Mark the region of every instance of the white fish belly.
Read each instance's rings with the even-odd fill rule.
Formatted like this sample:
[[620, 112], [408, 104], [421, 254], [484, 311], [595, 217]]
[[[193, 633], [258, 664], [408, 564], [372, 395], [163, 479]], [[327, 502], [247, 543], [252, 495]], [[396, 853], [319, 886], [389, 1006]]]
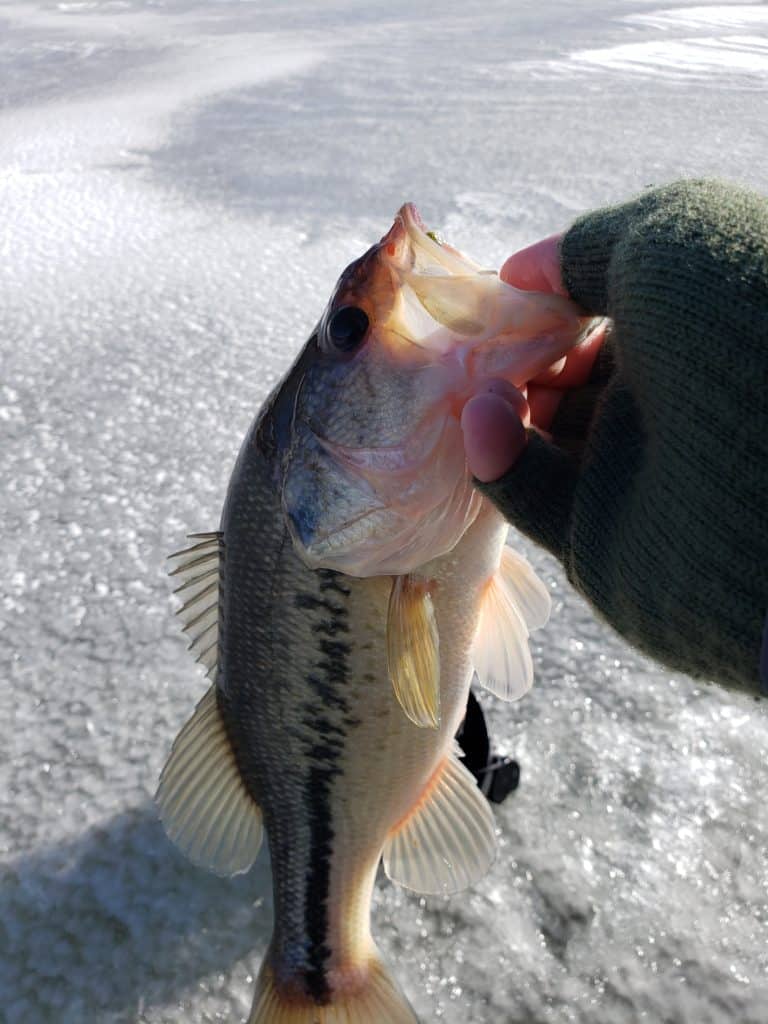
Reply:
[[329, 893], [332, 965], [343, 970], [368, 953], [371, 943], [368, 925], [372, 882], [386, 838], [413, 813], [445, 759], [451, 754], [454, 737], [464, 715], [473, 671], [471, 652], [483, 590], [497, 566], [508, 529], [499, 515], [487, 506], [453, 552], [424, 567], [424, 575], [435, 581], [433, 599], [440, 638], [441, 717], [439, 730], [418, 727], [407, 718], [395, 697], [386, 667], [386, 621], [391, 578], [350, 581], [353, 596], [349, 633], [358, 638], [350, 664], [350, 698], [361, 722], [345, 744], [341, 760], [342, 772], [335, 781], [331, 799], [331, 815], [334, 840]]

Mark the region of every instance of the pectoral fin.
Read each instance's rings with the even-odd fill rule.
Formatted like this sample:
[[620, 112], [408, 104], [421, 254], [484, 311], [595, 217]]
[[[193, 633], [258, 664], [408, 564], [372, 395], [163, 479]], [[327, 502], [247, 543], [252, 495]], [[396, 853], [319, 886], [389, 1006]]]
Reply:
[[216, 701], [216, 687], [212, 686], [198, 705], [193, 716], [182, 729], [173, 745], [171, 755], [162, 772], [156, 798], [159, 814], [168, 836], [192, 862], [225, 876], [237, 874], [249, 869], [260, 848], [263, 832], [261, 811], [244, 787]]
[[452, 755], [447, 757], [433, 777], [413, 811], [390, 836], [383, 850], [384, 868], [389, 878], [407, 888], [420, 893], [445, 895], [468, 887], [484, 876], [495, 858], [496, 846], [493, 814], [471, 773]]
[[533, 680], [533, 666], [528, 643], [529, 630], [538, 628], [547, 621], [551, 604], [548, 592], [526, 560], [505, 547], [498, 571], [488, 583], [481, 607], [476, 635], [472, 651], [473, 663], [480, 683], [496, 696], [505, 701], [513, 701], [522, 697], [531, 687]]
[[440, 720], [440, 685], [439, 636], [428, 581], [408, 575], [396, 577], [393, 582], [389, 603], [387, 629], [387, 653], [389, 674], [398, 700], [408, 718], [417, 726], [437, 728]]
[[529, 631], [543, 627], [549, 619], [551, 608], [551, 597], [548, 589], [527, 560], [506, 545], [503, 549], [499, 572], [504, 585], [512, 596]]

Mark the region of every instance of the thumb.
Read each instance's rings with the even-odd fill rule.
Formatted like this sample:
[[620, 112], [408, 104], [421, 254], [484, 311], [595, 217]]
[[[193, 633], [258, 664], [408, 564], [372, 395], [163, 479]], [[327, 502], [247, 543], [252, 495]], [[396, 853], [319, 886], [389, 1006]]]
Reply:
[[510, 388], [515, 395], [491, 392], [478, 395], [470, 399], [463, 408], [461, 419], [465, 452], [470, 471], [477, 480], [485, 483], [503, 476], [516, 461], [526, 446], [527, 442], [526, 426], [530, 421], [528, 406], [522, 395]]
[[562, 278], [560, 263], [560, 246], [562, 234], [558, 233], [532, 244], [510, 256], [502, 266], [499, 275], [502, 280], [522, 290], [559, 294], [568, 297], [568, 293]]

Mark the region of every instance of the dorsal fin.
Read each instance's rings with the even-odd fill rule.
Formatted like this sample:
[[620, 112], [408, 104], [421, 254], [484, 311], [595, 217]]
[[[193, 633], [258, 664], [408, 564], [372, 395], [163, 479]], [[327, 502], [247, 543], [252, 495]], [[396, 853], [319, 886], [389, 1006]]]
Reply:
[[216, 683], [218, 671], [218, 645], [221, 616], [220, 592], [224, 571], [224, 545], [222, 532], [190, 534], [188, 538], [194, 542], [191, 546], [170, 555], [169, 559], [174, 565], [169, 575], [183, 581], [174, 591], [184, 603], [177, 612], [184, 624], [183, 629], [190, 639], [190, 648], [197, 662], [204, 664], [211, 682]]
[[383, 852], [384, 867], [388, 877], [402, 886], [420, 893], [444, 895], [462, 890], [482, 878], [494, 860], [496, 845], [493, 814], [488, 803], [470, 772], [452, 754], [446, 757], [435, 773], [414, 809], [389, 837]]

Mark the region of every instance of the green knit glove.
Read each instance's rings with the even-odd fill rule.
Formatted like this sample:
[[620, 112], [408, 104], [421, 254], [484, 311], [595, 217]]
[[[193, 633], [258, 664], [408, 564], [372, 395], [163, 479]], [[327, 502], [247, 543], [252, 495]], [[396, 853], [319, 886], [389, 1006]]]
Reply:
[[589, 313], [611, 316], [615, 327], [587, 388], [567, 395], [552, 426], [553, 445], [532, 431], [521, 458], [499, 481], [479, 485], [515, 526], [559, 556], [571, 581], [627, 640], [673, 668], [758, 693], [761, 642], [768, 603], [768, 200], [756, 194], [717, 182], [693, 181], [652, 189], [626, 204], [585, 215], [572, 226], [561, 242], [561, 275], [572, 297]]

